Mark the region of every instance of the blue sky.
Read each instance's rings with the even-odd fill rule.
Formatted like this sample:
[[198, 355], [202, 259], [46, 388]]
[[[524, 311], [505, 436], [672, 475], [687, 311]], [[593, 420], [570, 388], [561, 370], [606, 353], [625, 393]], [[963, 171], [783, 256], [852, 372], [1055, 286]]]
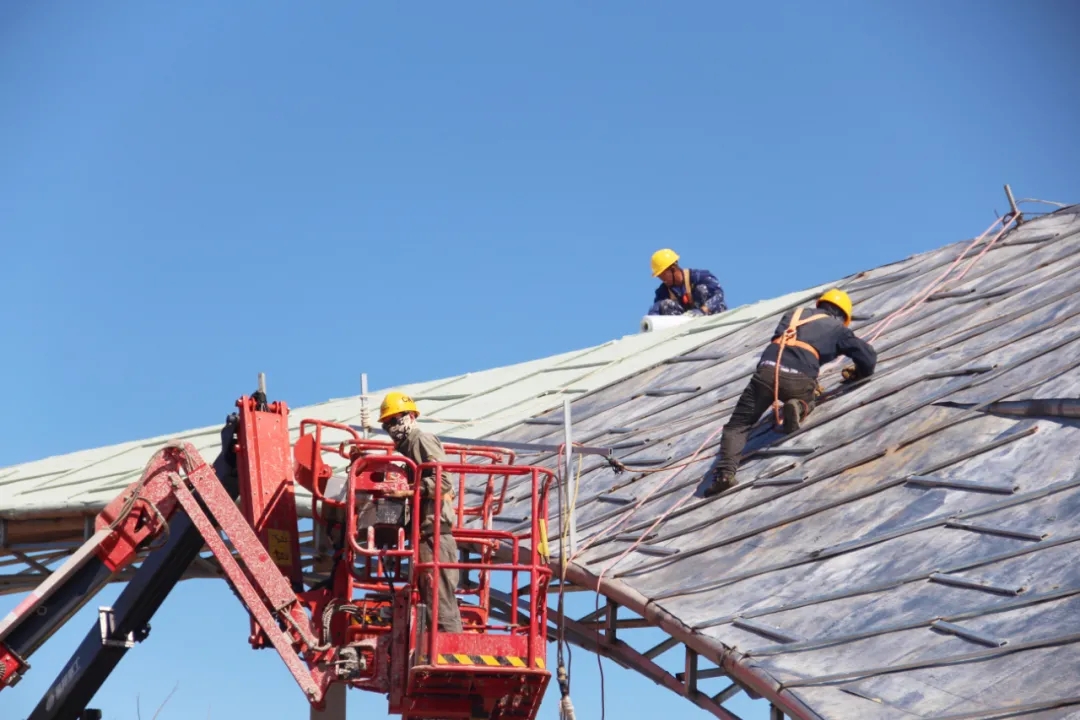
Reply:
[[[137, 3], [2, 3], [0, 9], [0, 298], [5, 396], [0, 466], [218, 422], [263, 370], [274, 394], [297, 406], [357, 392], [362, 371], [376, 388], [513, 363], [599, 343], [635, 330], [655, 288], [647, 270], [650, 252], [666, 245], [718, 276], [733, 306], [789, 292], [974, 235], [1006, 208], [1001, 185], [1010, 182], [1019, 196], [1080, 203], [1076, 7], [1066, 0], [1013, 5], [998, 0], [890, 3], [580, 3], [488, 4], [149, 0]], [[265, 718], [300, 717], [305, 703], [275, 656], [246, 649], [244, 615], [225, 587], [193, 581], [166, 602], [149, 643], [133, 652], [98, 698], [110, 718], [134, 718], [136, 691], [146, 718], [178, 680], [179, 688], [161, 717], [230, 717], [242, 707]], [[607, 672], [609, 717], [702, 712], [614, 667]], [[26, 712], [89, 623], [81, 621], [41, 652], [27, 681], [0, 696], [4, 714]], [[580, 652], [574, 694], [580, 716], [597, 717], [595, 662]], [[350, 717], [377, 717], [382, 700], [354, 695]], [[205, 629], [200, 645], [182, 650], [173, 641]]]

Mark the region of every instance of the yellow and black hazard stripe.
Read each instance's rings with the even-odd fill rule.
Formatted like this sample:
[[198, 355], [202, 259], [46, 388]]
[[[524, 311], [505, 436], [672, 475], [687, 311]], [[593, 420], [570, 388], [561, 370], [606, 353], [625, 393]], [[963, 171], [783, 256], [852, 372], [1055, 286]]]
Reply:
[[[528, 665], [525, 658], [514, 656], [475, 655], [470, 654], [438, 654], [438, 665], [463, 665], [497, 667], [507, 667], [526, 668]], [[536, 657], [536, 667], [545, 668], [544, 658]]]

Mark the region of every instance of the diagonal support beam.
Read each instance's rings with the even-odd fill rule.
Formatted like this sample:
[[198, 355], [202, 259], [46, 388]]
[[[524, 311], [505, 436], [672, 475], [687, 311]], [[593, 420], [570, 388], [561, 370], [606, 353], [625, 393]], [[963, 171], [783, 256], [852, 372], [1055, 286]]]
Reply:
[[669, 638], [643, 653], [646, 658], [653, 659], [677, 646], [680, 642], [679, 640], [673, 637], [669, 637]]
[[721, 704], [725, 703], [739, 693], [742, 689], [738, 684], [733, 682], [726, 688], [715, 695], [713, 697], [714, 702]]
[[[596, 633], [569, 618], [565, 618], [566, 639], [579, 647], [609, 659], [619, 665], [640, 673], [657, 684], [665, 687], [680, 695], [684, 695], [684, 684], [673, 675], [623, 641], [619, 640], [609, 643], [597, 639]], [[738, 716], [725, 708], [706, 694], [698, 692], [688, 699], [696, 705], [722, 720], [741, 720]], [[491, 589], [492, 612], [498, 608], [505, 612], [509, 609], [509, 596], [505, 593]], [[528, 614], [527, 604], [519, 602], [519, 622], [525, 622]], [[548, 635], [552, 641], [557, 635], [554, 618], [549, 618]]]

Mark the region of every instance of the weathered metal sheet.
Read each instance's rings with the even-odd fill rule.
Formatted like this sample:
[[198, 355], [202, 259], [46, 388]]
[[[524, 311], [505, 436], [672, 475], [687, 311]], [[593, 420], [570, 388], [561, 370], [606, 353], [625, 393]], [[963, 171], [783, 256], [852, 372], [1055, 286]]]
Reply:
[[[1080, 216], [1068, 211], [1031, 222], [1004, 238], [944, 292], [889, 327], [877, 344], [881, 354], [878, 377], [821, 405], [796, 437], [784, 437], [761, 425], [747, 448], [813, 447], [811, 454], [747, 457], [740, 469], [741, 488], [710, 500], [700, 498], [701, 476], [717, 450], [714, 437], [694, 464], [669, 481], [672, 473], [621, 476], [601, 467], [582, 476], [578, 513], [579, 536], [591, 546], [575, 559], [591, 573], [620, 580], [714, 642], [720, 656], [732, 652], [748, 672], [764, 673], [825, 718], [861, 718], [982, 714], [1015, 707], [1031, 718], [1077, 716], [1077, 705], [1051, 706], [1080, 694], [1080, 574], [1073, 559], [1080, 546], [1080, 477], [1074, 451], [1080, 438], [1080, 421], [1049, 417], [1014, 417], [983, 412], [979, 405], [1002, 399], [1077, 397], [1080, 382]], [[675, 362], [575, 402], [575, 437], [646, 441], [619, 457], [629, 465], [634, 455], [670, 456], [670, 464], [683, 463], [726, 418], [776, 320], [766, 317], [695, 352], [712, 360]], [[967, 246], [963, 242], [850, 281], [860, 314], [872, 315], [863, 332], [926, 288]], [[521, 425], [513, 431], [516, 439], [558, 438], [559, 428]], [[613, 489], [636, 500], [630, 507], [594, 500]], [[651, 527], [644, 543], [665, 549], [662, 553], [625, 552]], [[673, 396], [645, 395], [644, 389], [665, 387], [700, 388]], [[762, 629], [771, 627], [797, 643], [791, 651]], [[798, 482], [752, 486], [755, 479], [794, 477]], [[838, 381], [835, 367], [821, 375], [828, 390]], [[845, 672], [853, 678], [818, 681]]]

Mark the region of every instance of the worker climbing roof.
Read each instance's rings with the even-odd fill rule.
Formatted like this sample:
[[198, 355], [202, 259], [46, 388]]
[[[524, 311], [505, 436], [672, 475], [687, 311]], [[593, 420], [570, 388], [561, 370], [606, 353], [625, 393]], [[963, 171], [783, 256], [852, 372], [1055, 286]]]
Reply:
[[849, 328], [852, 316], [852, 304], [848, 294], [833, 287], [818, 299], [815, 310], [799, 307], [783, 316], [760, 357], [756, 371], [748, 382], [723, 430], [721, 438], [721, 454], [710, 485], [705, 490], [706, 498], [734, 488], [737, 468], [750, 431], [765, 410], [771, 406], [778, 427], [787, 435], [796, 432], [815, 406], [821, 390], [818, 379], [821, 366], [844, 354], [855, 363], [842, 372], [843, 382], [854, 382], [870, 377], [875, 369], [877, 354], [870, 344], [856, 336]]

